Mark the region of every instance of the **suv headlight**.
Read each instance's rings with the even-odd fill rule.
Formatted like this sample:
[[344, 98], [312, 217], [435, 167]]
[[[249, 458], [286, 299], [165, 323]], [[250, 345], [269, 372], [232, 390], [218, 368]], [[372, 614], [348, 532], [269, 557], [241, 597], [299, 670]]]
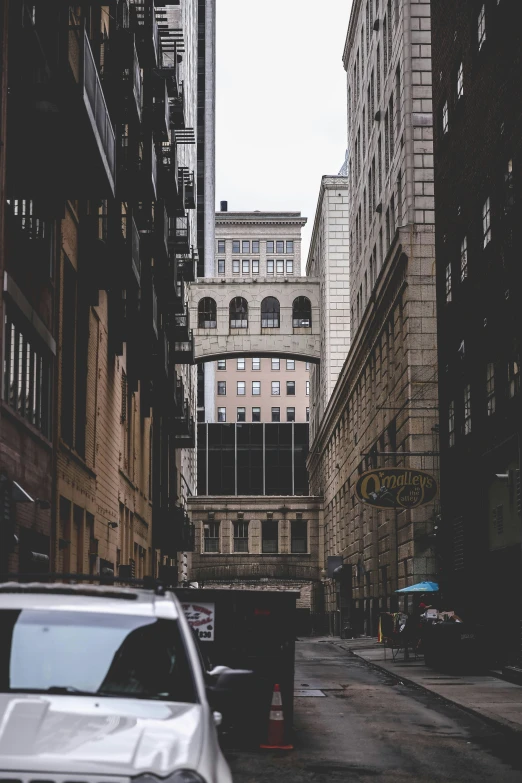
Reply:
[[153, 775], [142, 775], [134, 778], [134, 783], [206, 783], [204, 779], [199, 774], [193, 770], [187, 769], [180, 769], [165, 778], [159, 778]]

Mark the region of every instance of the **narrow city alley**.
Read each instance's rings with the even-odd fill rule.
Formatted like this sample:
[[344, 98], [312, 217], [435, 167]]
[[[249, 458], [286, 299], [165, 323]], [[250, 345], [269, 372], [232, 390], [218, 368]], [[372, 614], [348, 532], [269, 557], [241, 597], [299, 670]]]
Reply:
[[265, 783], [279, 781], [290, 783], [379, 780], [383, 783], [449, 781], [513, 783], [521, 779], [522, 755], [514, 737], [422, 690], [404, 684], [393, 676], [380, 672], [364, 661], [339, 648], [334, 642], [306, 640], [297, 643], [295, 688], [297, 694], [314, 690], [317, 695], [295, 696], [295, 750], [291, 752], [262, 751], [250, 753], [230, 751], [228, 755], [236, 783]]

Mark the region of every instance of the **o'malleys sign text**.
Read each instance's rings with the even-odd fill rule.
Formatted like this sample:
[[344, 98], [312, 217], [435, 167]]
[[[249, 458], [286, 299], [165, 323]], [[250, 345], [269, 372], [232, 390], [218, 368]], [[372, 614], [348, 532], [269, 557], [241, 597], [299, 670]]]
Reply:
[[437, 492], [437, 483], [434, 477], [423, 471], [404, 468], [384, 468], [368, 471], [360, 475], [356, 485], [356, 496], [362, 501], [373, 507], [385, 509], [402, 508], [409, 509], [424, 505], [433, 500]]

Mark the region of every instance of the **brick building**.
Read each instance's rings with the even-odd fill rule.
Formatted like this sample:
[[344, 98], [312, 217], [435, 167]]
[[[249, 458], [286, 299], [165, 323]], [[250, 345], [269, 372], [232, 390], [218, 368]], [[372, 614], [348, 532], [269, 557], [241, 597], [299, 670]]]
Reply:
[[[208, 36], [198, 34], [198, 3], [187, 1], [178, 6], [123, 0], [109, 4], [28, 3], [12, 0], [2, 5], [1, 180], [0, 259], [4, 288], [2, 303], [4, 381], [2, 387], [0, 450], [4, 502], [1, 570], [51, 570], [143, 576], [156, 573], [161, 564], [179, 565], [182, 577], [187, 567], [180, 553], [191, 548], [192, 535], [185, 509], [187, 496], [195, 491], [195, 374], [185, 286], [196, 275], [197, 128], [204, 138], [204, 112], [198, 120], [198, 46], [212, 62], [212, 13]], [[213, 191], [213, 159], [205, 183]]]
[[437, 477], [437, 459], [430, 455], [437, 450], [437, 355], [435, 307], [435, 278], [430, 29], [430, 6], [428, 2], [354, 0], [344, 53], [348, 84], [348, 207], [351, 346], [309, 450], [310, 493], [324, 496], [325, 556], [343, 557], [343, 579], [326, 581], [326, 609], [336, 633], [349, 620], [356, 631], [375, 633], [379, 610], [408, 604], [394, 594], [398, 588], [435, 576], [436, 566], [430, 539], [438, 507], [436, 502], [413, 509], [397, 511], [378, 510], [358, 501], [354, 490], [358, 477], [365, 469], [396, 466], [427, 469]]
[[442, 509], [441, 580], [446, 595], [469, 619], [488, 620], [490, 638], [494, 641], [499, 662], [520, 664], [522, 607], [521, 598], [521, 488], [520, 479], [522, 400], [520, 377], [522, 327], [520, 301], [522, 295], [519, 256], [521, 224], [520, 177], [522, 162], [522, 39], [518, 19], [519, 4], [513, 0], [459, 3], [439, 0], [433, 4], [434, 125], [438, 334], [439, 351]]

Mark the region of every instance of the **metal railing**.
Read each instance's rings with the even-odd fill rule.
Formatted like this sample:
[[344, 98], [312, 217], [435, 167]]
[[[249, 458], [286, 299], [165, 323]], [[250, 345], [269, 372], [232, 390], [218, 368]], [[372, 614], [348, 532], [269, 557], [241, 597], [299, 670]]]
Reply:
[[116, 148], [115, 133], [110, 118], [101, 83], [86, 30], [83, 30], [83, 81], [84, 95], [90, 108], [102, 148], [105, 154], [109, 171], [114, 182], [115, 174], [115, 165]]

